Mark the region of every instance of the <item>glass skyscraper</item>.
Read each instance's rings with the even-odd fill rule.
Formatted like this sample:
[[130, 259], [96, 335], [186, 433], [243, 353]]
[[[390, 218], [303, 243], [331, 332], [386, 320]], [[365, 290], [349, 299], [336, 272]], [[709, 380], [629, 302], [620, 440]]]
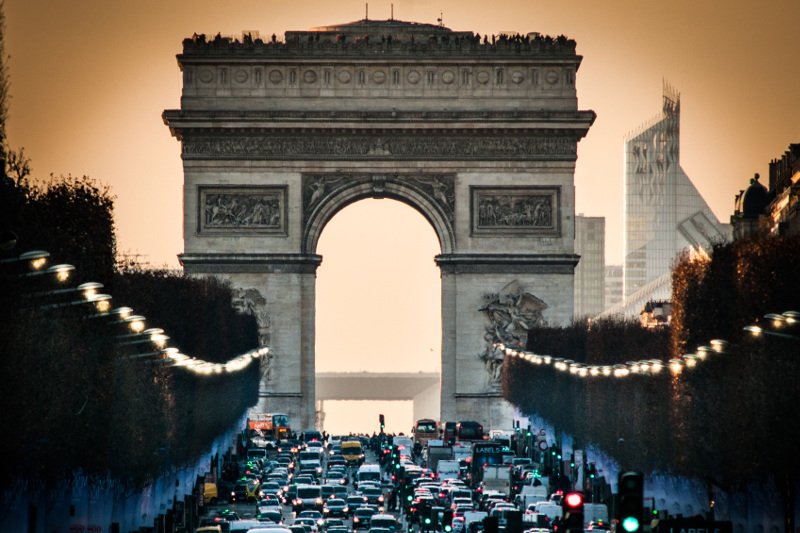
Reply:
[[[626, 136], [624, 155], [625, 188], [624, 225], [624, 298], [640, 300], [644, 297], [656, 299], [667, 299], [671, 297], [671, 284], [664, 281], [678, 253], [687, 248], [705, 252], [711, 243], [729, 240], [730, 225], [720, 223], [680, 166], [680, 95], [665, 81], [664, 86], [662, 111], [647, 124]], [[646, 296], [636, 292], [644, 289], [652, 293]]]

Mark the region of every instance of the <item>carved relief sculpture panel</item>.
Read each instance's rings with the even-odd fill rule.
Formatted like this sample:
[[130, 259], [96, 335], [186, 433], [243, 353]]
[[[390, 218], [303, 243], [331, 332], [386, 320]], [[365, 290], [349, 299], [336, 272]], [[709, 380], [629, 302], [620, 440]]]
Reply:
[[198, 233], [203, 234], [238, 234], [245, 233], [278, 235], [283, 236], [287, 235], [286, 186], [276, 187], [200, 187], [198, 191], [199, 196], [198, 209]]
[[499, 386], [499, 382], [505, 353], [496, 346], [501, 342], [504, 346], [525, 348], [529, 330], [545, 323], [542, 312], [549, 307], [544, 301], [523, 289], [518, 280], [513, 280], [497, 292], [484, 294], [482, 303], [478, 311], [484, 314], [490, 323], [486, 328], [484, 336], [485, 346], [484, 350], [478, 357], [484, 362], [489, 378], [490, 386]]
[[471, 187], [471, 232], [473, 236], [504, 235], [544, 236], [549, 237], [558, 236], [560, 232], [559, 222], [560, 218], [560, 189], [556, 187]]

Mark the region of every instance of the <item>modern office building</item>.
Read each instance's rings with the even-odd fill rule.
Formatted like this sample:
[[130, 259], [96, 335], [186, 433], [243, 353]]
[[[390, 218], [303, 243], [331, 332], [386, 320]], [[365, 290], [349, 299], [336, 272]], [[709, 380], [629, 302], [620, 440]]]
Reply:
[[615, 306], [621, 302], [623, 297], [623, 265], [607, 265], [605, 268], [605, 289], [604, 308], [609, 308]]
[[593, 317], [604, 310], [605, 280], [605, 217], [588, 217], [580, 214], [575, 217], [575, 253], [580, 255], [580, 260], [575, 270], [574, 283], [574, 318]]
[[642, 308], [627, 308], [635, 301], [671, 298], [671, 280], [668, 274], [677, 254], [688, 247], [698, 252], [707, 251], [712, 243], [729, 241], [730, 226], [719, 222], [680, 165], [680, 95], [665, 81], [663, 96], [663, 105], [661, 113], [626, 137], [624, 151], [625, 198], [624, 213], [624, 315], [638, 315]]

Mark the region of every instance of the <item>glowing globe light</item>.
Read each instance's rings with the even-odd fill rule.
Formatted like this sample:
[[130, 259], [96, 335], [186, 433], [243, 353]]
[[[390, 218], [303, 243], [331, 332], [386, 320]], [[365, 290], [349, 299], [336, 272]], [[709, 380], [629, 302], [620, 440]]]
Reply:
[[636, 517], [628, 516], [623, 519], [622, 524], [623, 529], [627, 532], [631, 533], [639, 530], [639, 521]]
[[571, 493], [566, 496], [566, 502], [567, 506], [572, 507], [577, 507], [581, 505], [583, 499], [581, 494], [577, 493]]

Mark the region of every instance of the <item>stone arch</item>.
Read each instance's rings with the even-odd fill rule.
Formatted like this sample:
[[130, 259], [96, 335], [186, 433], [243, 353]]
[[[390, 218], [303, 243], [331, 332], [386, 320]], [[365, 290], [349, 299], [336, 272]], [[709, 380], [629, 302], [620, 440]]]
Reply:
[[[322, 232], [329, 221], [342, 209], [360, 200], [370, 198], [374, 199], [387, 198], [399, 201], [415, 209], [430, 223], [436, 234], [443, 254], [452, 254], [455, 249], [455, 238], [452, 213], [452, 198], [448, 197], [447, 189], [452, 187], [453, 176], [429, 175], [424, 174], [401, 177], [397, 174], [392, 177], [382, 176], [331, 176], [326, 179], [335, 185], [314, 199], [314, 180], [326, 180], [323, 176], [304, 177], [304, 196], [302, 253], [314, 255]], [[435, 180], [443, 184], [441, 190]], [[441, 193], [436, 196], [438, 189]]]

